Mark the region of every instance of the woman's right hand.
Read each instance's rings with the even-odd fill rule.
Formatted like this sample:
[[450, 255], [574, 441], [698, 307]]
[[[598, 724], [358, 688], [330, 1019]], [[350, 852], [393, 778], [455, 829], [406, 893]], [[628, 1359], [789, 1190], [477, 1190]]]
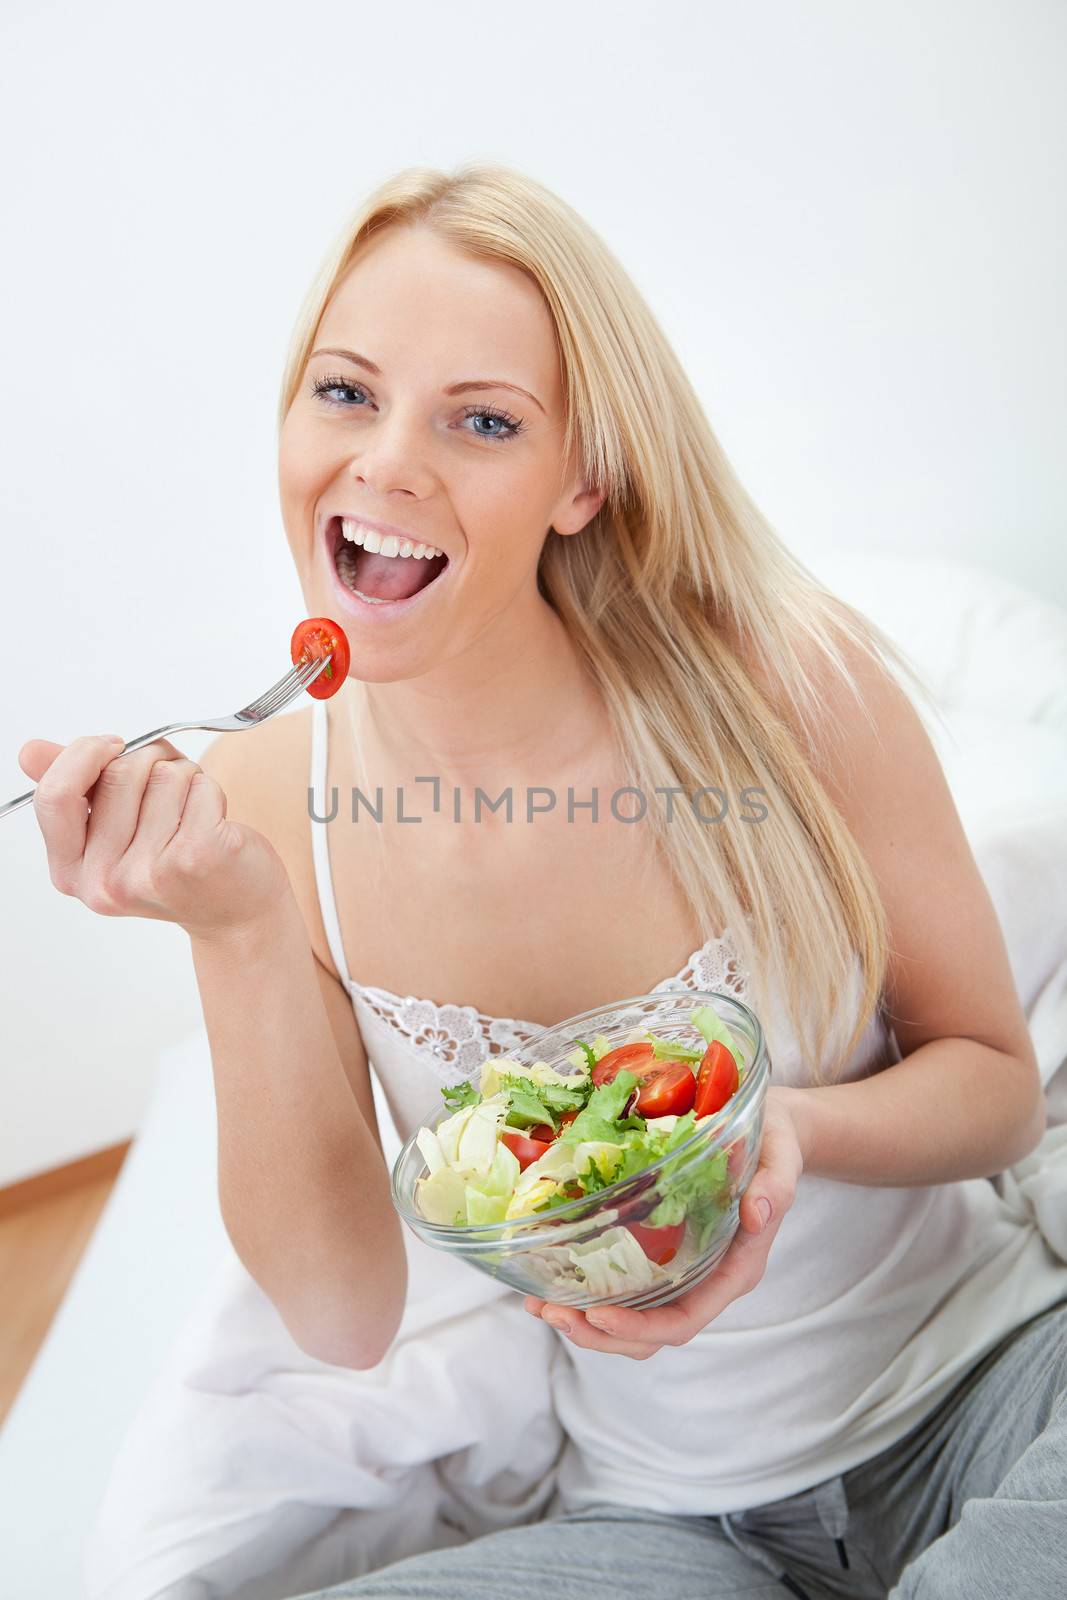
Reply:
[[282, 901], [290, 885], [285, 865], [269, 841], [254, 829], [226, 819], [226, 796], [216, 781], [163, 738], [115, 760], [123, 742], [86, 735], [65, 746], [34, 738], [19, 750], [19, 766], [38, 785], [32, 803], [45, 842], [52, 884], [62, 893], [81, 899], [88, 908], [106, 916], [138, 916], [178, 923], [193, 937], [209, 939], [254, 921]]

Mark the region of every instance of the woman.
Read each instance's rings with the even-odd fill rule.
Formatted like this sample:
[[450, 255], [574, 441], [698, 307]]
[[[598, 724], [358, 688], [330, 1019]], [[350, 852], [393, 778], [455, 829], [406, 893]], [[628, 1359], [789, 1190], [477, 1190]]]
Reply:
[[[987, 1178], [1031, 1151], [1045, 1130], [1041, 1085], [998, 924], [922, 722], [886, 664], [909, 665], [868, 620], [829, 594], [786, 550], [739, 486], [658, 324], [602, 241], [559, 199], [519, 173], [478, 163], [451, 174], [413, 168], [383, 185], [337, 237], [295, 327], [280, 405], [279, 485], [284, 521], [309, 613], [336, 617], [351, 639], [350, 679], [333, 699], [244, 735], [218, 738], [197, 765], [166, 740], [116, 762], [105, 738], [22, 747], [55, 885], [103, 914], [163, 917], [188, 931], [216, 1071], [221, 1209], [235, 1248], [303, 1348], [329, 1362], [370, 1368], [388, 1352], [406, 1301], [405, 1255], [374, 1119], [368, 1053], [405, 1136], [439, 1085], [536, 1028], [620, 996], [686, 983], [743, 993], [765, 1023], [774, 1067], [760, 1167], [741, 1205], [741, 1230], [717, 1271], [671, 1306], [582, 1312], [527, 1297], [526, 1308], [562, 1330], [553, 1399], [570, 1439], [551, 1516], [391, 1565], [322, 1594], [504, 1597], [538, 1586], [561, 1595], [883, 1595], [1051, 1594], [1063, 1563], [1067, 1273], [1037, 1233], [1007, 1218]], [[328, 837], [305, 805], [309, 754], [325, 787], [346, 797]], [[398, 796], [375, 822], [348, 794]], [[519, 798], [519, 820], [484, 805], [506, 789]]]

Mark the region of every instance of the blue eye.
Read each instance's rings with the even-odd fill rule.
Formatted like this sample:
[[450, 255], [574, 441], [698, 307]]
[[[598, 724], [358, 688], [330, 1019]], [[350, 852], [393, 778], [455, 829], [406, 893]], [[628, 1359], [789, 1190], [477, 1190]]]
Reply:
[[[464, 419], [480, 417], [487, 418], [498, 425], [494, 432], [481, 429], [468, 430], [491, 442], [506, 441], [515, 437], [525, 429], [523, 421], [496, 407], [480, 407], [470, 406], [464, 412]], [[361, 386], [348, 383], [340, 375], [328, 375], [312, 384], [312, 393], [321, 398], [329, 405], [351, 408], [352, 402], [348, 400], [330, 398], [335, 393], [362, 397], [355, 405], [360, 406], [367, 396]]]
[[485, 417], [500, 424], [500, 430], [493, 433], [488, 433], [481, 430], [471, 430], [480, 434], [480, 436], [491, 440], [514, 438], [522, 429], [521, 421], [513, 418], [507, 413], [493, 407], [481, 408], [470, 407], [464, 413], [465, 417]]
[[[313, 384], [312, 391], [315, 395], [325, 396], [336, 390], [341, 390], [349, 394], [358, 392], [363, 393], [357, 386], [346, 384], [341, 377], [326, 377]], [[331, 404], [344, 404], [345, 402], [330, 401]]]

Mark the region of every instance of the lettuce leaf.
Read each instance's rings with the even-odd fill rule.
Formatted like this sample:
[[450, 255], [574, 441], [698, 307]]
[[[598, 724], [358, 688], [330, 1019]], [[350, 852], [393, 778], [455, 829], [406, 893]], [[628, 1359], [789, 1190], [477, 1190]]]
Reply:
[[519, 1162], [507, 1145], [501, 1142], [496, 1146], [492, 1166], [484, 1176], [468, 1178], [465, 1189], [466, 1217], [468, 1224], [493, 1224], [504, 1220], [520, 1169]]
[[464, 1214], [460, 1221], [465, 1220], [465, 1185], [463, 1177], [451, 1167], [443, 1167], [431, 1175], [417, 1180], [416, 1187], [420, 1211], [429, 1221], [441, 1225], [454, 1223], [457, 1215], [457, 1208], [463, 1208]]
[[712, 1006], [705, 1004], [695, 1008], [690, 1014], [690, 1022], [703, 1034], [709, 1045], [716, 1040], [722, 1043], [731, 1052], [740, 1069], [744, 1064], [744, 1055], [735, 1038]]
[[442, 1089], [442, 1097], [449, 1108], [453, 1112], [478, 1103], [480, 1096], [479, 1091], [475, 1089], [469, 1080], [465, 1080], [457, 1084], [446, 1086]]
[[584, 1078], [572, 1086], [554, 1082], [539, 1082], [523, 1075], [501, 1072], [499, 1076], [500, 1089], [507, 1095], [509, 1109], [505, 1120], [512, 1126], [529, 1127], [542, 1122], [556, 1130], [560, 1113], [582, 1107], [586, 1100], [591, 1080]]
[[595, 1065], [597, 1058], [591, 1046], [583, 1040], [577, 1040], [576, 1045], [576, 1051], [569, 1055], [568, 1060], [577, 1065], [576, 1057], [583, 1059], [590, 1073]]
[[539, 1095], [525, 1083], [520, 1083], [507, 1075], [501, 1075], [501, 1088], [506, 1092], [508, 1105], [505, 1121], [511, 1126], [523, 1128], [543, 1123], [555, 1128], [555, 1120]]
[[630, 1230], [617, 1225], [590, 1240], [578, 1242], [567, 1248], [575, 1273], [590, 1293], [599, 1298], [640, 1290], [668, 1277], [663, 1269], [651, 1261]]
[[637, 1124], [643, 1128], [643, 1120], [639, 1118], [625, 1118], [625, 1124], [620, 1123], [621, 1114], [639, 1080], [634, 1074], [622, 1068], [612, 1081], [594, 1088], [584, 1108], [559, 1134], [559, 1141], [574, 1144], [592, 1140], [617, 1142], [621, 1126]]
[[[731, 1204], [726, 1151], [720, 1150], [701, 1157], [680, 1156], [673, 1162], [667, 1161], [659, 1174], [657, 1186], [661, 1198], [646, 1220], [648, 1226], [654, 1227], [671, 1225], [687, 1219], [699, 1234]], [[671, 1135], [668, 1149], [682, 1140]], [[687, 1120], [682, 1117], [678, 1127]]]
[[700, 1062], [705, 1052], [703, 1049], [687, 1047], [677, 1042], [663, 1039], [650, 1032], [645, 1037], [653, 1045], [653, 1055], [654, 1059], [679, 1060], [693, 1065]]
[[435, 1132], [441, 1154], [450, 1167], [471, 1176], [484, 1175], [490, 1170], [498, 1143], [499, 1131], [506, 1109], [503, 1096], [465, 1106], [437, 1125]]

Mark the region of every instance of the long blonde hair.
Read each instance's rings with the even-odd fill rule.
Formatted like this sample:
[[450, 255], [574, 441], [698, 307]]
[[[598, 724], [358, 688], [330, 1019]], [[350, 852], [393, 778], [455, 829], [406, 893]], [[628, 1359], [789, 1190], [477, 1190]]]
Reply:
[[[470, 162], [450, 174], [422, 166], [405, 169], [381, 184], [345, 223], [328, 252], [299, 312], [285, 365], [278, 416], [279, 432], [301, 380], [321, 316], [358, 249], [370, 235], [394, 224], [427, 226], [459, 249], [521, 268], [539, 285], [556, 328], [565, 397], [564, 467], [573, 451], [588, 484], [606, 490], [602, 508], [579, 534], [564, 538], [549, 529], [538, 568], [538, 588], [560, 617], [601, 690], [634, 784], [646, 797], [668, 787], [692, 792], [713, 781], [730, 798], [747, 787], [760, 789], [773, 825], [709, 826], [691, 805], [646, 806], [655, 839], [706, 937], [727, 928], [749, 980], [749, 1001], [759, 1016], [772, 972], [783, 976], [785, 1007], [816, 1083], [838, 1075], [880, 1003], [889, 953], [887, 920], [872, 872], [804, 752], [804, 738], [826, 712], [811, 661], [831, 669], [867, 709], [840, 645], [850, 642], [879, 664], [893, 663], [937, 714], [926, 686], [903, 651], [868, 618], [829, 591], [784, 545], [739, 483], [670, 344], [634, 284], [594, 230], [558, 196], [521, 172], [492, 163]], [[743, 663], [755, 658], [804, 731], [799, 740]], [[836, 1013], [853, 986], [857, 956], [862, 977], [852, 1031], [842, 1041]], [[841, 1042], [824, 1062], [831, 1033]]]

